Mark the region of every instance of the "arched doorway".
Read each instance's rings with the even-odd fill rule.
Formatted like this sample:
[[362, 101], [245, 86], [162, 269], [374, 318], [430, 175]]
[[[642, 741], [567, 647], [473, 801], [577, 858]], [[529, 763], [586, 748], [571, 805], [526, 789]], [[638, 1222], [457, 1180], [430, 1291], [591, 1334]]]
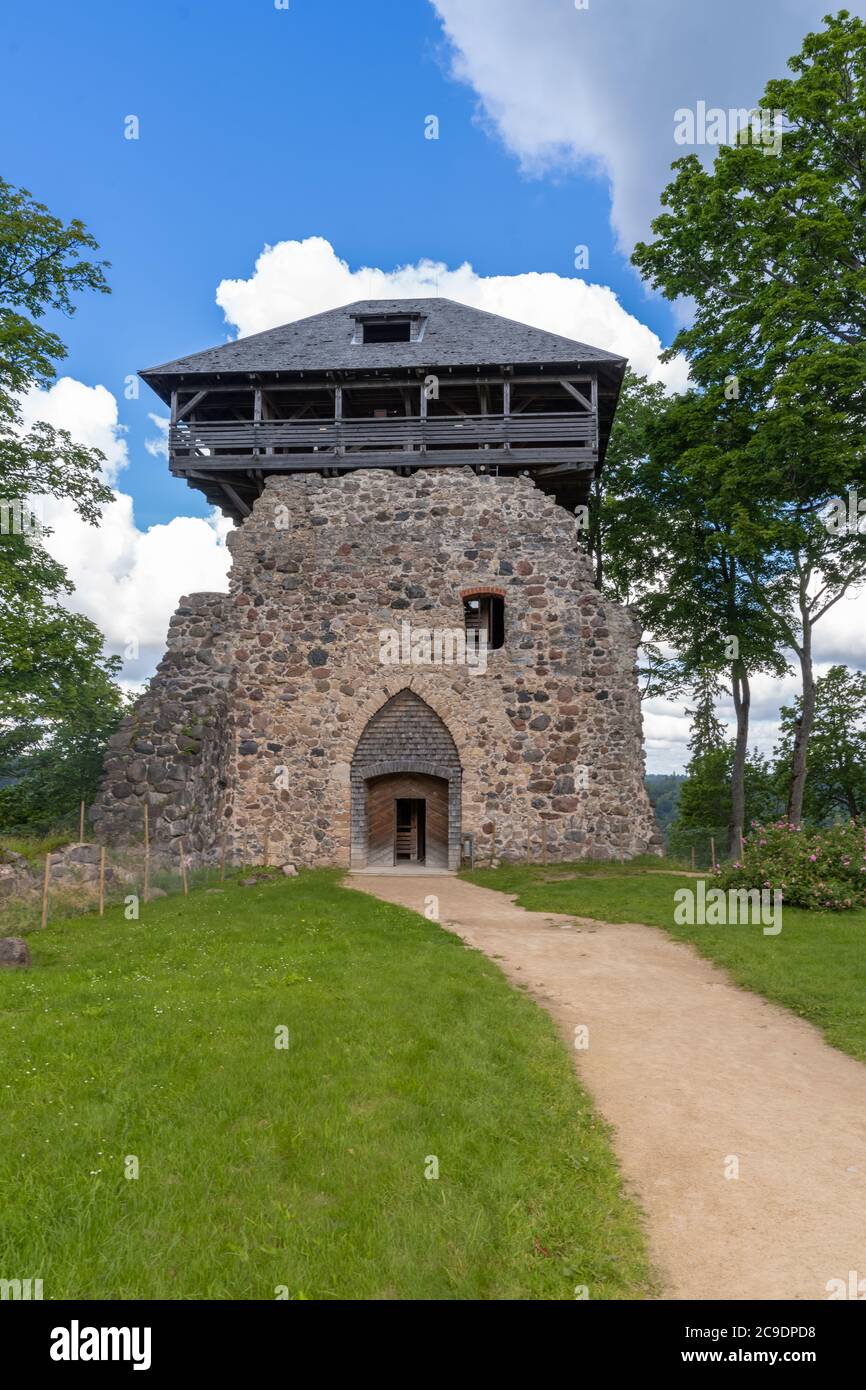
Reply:
[[354, 868], [397, 868], [458, 869], [460, 850], [461, 768], [456, 746], [446, 725], [424, 700], [407, 688], [391, 698], [371, 718], [360, 737], [351, 766], [351, 861]]

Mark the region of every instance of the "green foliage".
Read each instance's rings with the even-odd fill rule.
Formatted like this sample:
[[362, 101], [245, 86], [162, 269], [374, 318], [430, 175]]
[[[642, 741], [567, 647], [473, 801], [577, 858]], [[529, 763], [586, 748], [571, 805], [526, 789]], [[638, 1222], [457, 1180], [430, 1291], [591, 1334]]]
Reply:
[[[722, 857], [726, 840], [731, 797], [731, 784], [735, 750], [734, 741], [726, 741], [704, 752], [696, 753], [691, 759], [680, 792], [676, 817], [670, 829], [669, 843], [672, 854], [687, 856], [694, 844], [697, 851], [702, 851], [701, 862], [708, 862], [706, 855], [711, 837], [715, 838], [717, 854]], [[766, 758], [752, 750], [746, 760], [744, 780], [747, 824], [750, 820], [777, 813], [781, 810], [773, 769]]]
[[64, 569], [45, 548], [49, 528], [27, 525], [35, 497], [65, 500], [88, 523], [95, 524], [112, 493], [101, 478], [102, 452], [76, 444], [68, 433], [41, 422], [23, 430], [19, 398], [27, 388], [50, 385], [65, 349], [61, 339], [39, 322], [47, 312], [73, 314], [75, 296], [83, 290], [107, 292], [102, 263], [87, 258], [97, 243], [79, 220], [64, 224], [28, 194], [0, 178], [0, 517], [0, 781], [0, 825], [28, 829], [47, 827], [92, 794], [104, 738], [115, 725], [123, 700], [115, 682], [120, 662], [102, 655], [102, 636], [93, 623], [63, 606], [62, 597], [72, 589]]
[[[816, 705], [813, 729], [809, 747], [809, 761], [804, 803], [805, 817], [814, 822], [821, 823], [840, 817], [866, 817], [866, 674], [836, 664], [816, 681]], [[782, 707], [780, 741], [776, 749], [778, 775], [786, 796], [795, 731], [802, 711], [802, 699], [798, 697], [793, 707]]]
[[745, 841], [742, 860], [723, 869], [720, 878], [720, 886], [779, 890], [784, 904], [817, 910], [838, 911], [866, 906], [866, 834], [859, 823], [851, 821], [820, 829], [807, 830], [781, 820], [769, 825], [755, 825]]
[[866, 85], [866, 23], [843, 12], [805, 40], [801, 52], [789, 62], [793, 78], [769, 82], [760, 106], [783, 113], [784, 135], [777, 157], [746, 143], [721, 148], [711, 171], [692, 155], [674, 164], [676, 177], [662, 197], [665, 210], [653, 223], [654, 242], [637, 246], [633, 260], [650, 283], [670, 298], [689, 296], [694, 310], [690, 324], [678, 334], [670, 353], [685, 351], [697, 389], [676, 411], [692, 436], [687, 464], [702, 518], [724, 526], [726, 548], [756, 614], [762, 608], [780, 643], [798, 653], [805, 708], [792, 752], [791, 817], [800, 819], [813, 698], [812, 635], [816, 623], [866, 576], [866, 535], [825, 527], [825, 513], [834, 500], [866, 485]]
[[117, 657], [105, 659], [97, 652], [82, 661], [81, 679], [75, 688], [68, 692], [64, 710], [49, 724], [41, 741], [21, 752], [22, 727], [15, 728], [7, 738], [0, 734], [0, 831], [30, 834], [45, 832], [64, 819], [77, 824], [80, 801], [91, 802], [99, 784], [107, 741], [116, 730], [128, 703], [113, 678], [119, 664]]
[[696, 380], [703, 386], [720, 385], [730, 373], [751, 390], [797, 396], [807, 380], [814, 395], [820, 379], [830, 387], [829, 395], [812, 403], [832, 410], [845, 397], [857, 405], [862, 426], [866, 306], [866, 22], [843, 11], [805, 39], [800, 53], [788, 62], [794, 77], [768, 82], [760, 107], [782, 113], [783, 137], [778, 155], [770, 157], [752, 143], [721, 147], [711, 171], [694, 154], [675, 162], [676, 177], [661, 199], [667, 210], [654, 222], [655, 242], [637, 245], [634, 260], [646, 278], [668, 297], [689, 296], [695, 301], [692, 321], [679, 334], [670, 352], [686, 351]]
[[65, 225], [42, 204], [35, 201], [28, 190], [15, 187], [0, 177], [0, 418], [8, 419], [15, 414], [15, 397], [32, 385], [48, 386], [55, 377], [55, 363], [67, 354], [61, 339], [37, 322], [50, 310], [71, 316], [75, 311], [74, 297], [83, 290], [109, 292], [103, 271], [109, 263], [89, 260], [81, 254], [97, 249], [97, 242], [78, 218]]
[[603, 476], [594, 479], [590, 502], [590, 523], [586, 542], [594, 563], [597, 587], [621, 603], [631, 604], [653, 578], [659, 537], [654, 523], [652, 499], [641, 485], [641, 470], [648, 458], [649, 434], [655, 420], [666, 411], [665, 389], [628, 370], [625, 375], [607, 451]]
[[681, 774], [647, 774], [645, 781], [651, 802], [661, 831], [666, 836], [676, 814], [680, 792], [684, 779]]

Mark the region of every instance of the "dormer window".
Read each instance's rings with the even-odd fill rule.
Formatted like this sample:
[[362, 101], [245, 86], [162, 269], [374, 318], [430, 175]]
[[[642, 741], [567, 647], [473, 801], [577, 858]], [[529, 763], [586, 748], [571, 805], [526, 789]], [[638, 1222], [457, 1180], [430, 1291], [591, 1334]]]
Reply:
[[358, 315], [355, 321], [354, 344], [375, 344], [421, 342], [426, 322], [424, 315], [394, 313], [375, 315]]
[[362, 325], [362, 342], [367, 343], [386, 343], [407, 342], [411, 341], [411, 322], [408, 318], [404, 320], [373, 320], [365, 321]]

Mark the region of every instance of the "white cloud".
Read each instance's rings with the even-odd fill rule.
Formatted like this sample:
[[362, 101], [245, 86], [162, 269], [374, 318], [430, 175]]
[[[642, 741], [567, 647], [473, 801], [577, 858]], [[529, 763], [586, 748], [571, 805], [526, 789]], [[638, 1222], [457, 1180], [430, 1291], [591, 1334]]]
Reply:
[[486, 277], [477, 274], [468, 262], [453, 269], [443, 263], [426, 260], [388, 270], [366, 267], [352, 270], [324, 237], [311, 237], [301, 241], [288, 240], [263, 248], [252, 275], [246, 280], [222, 280], [215, 296], [227, 319], [242, 337], [360, 299], [442, 296], [530, 324], [628, 357], [633, 369], [676, 390], [684, 388], [687, 373], [684, 360], [660, 365], [661, 342], [656, 334], [623, 308], [611, 288], [544, 271]]
[[146, 451], [153, 456], [168, 459], [168, 433], [170, 422], [169, 417], [162, 417], [152, 412], [148, 412], [148, 418], [157, 429], [158, 433], [155, 437], [145, 438], [144, 445]]
[[113, 484], [129, 462], [124, 428], [118, 422], [116, 398], [103, 386], [89, 387], [71, 377], [63, 376], [47, 391], [33, 386], [22, 398], [22, 417], [25, 428], [39, 419], [59, 429], [66, 429], [76, 442], [100, 449], [105, 456], [103, 471], [107, 483]]
[[[205, 590], [226, 591], [229, 559], [225, 538], [231, 524], [215, 511], [209, 519], [180, 516], [142, 531], [136, 526], [132, 497], [115, 489], [113, 501], [104, 508], [99, 526], [92, 527], [81, 521], [69, 500], [46, 498], [40, 512], [53, 533], [45, 542], [52, 555], [64, 565], [76, 588], [66, 601], [69, 607], [90, 617], [105, 635], [108, 650], [121, 656], [129, 642], [138, 642], [138, 658], [124, 659], [124, 684], [135, 684], [151, 674], [163, 649], [169, 620], [183, 594]], [[104, 475], [110, 484], [129, 463], [124, 427], [119, 424], [116, 398], [103, 386], [90, 387], [66, 376], [47, 391], [32, 389], [24, 402], [25, 423], [41, 419], [68, 430], [77, 442], [102, 449], [107, 459]]]
[[[699, 100], [725, 109], [755, 106], [769, 77], [784, 75], [786, 59], [798, 50], [806, 32], [820, 28], [827, 0], [728, 0], [723, 7], [688, 0], [591, 0], [587, 10], [564, 0], [430, 0], [453, 47], [453, 73], [477, 92], [482, 115], [529, 174], [581, 167], [610, 181], [612, 223], [625, 250], [647, 234], [673, 161], [687, 151], [673, 142], [674, 114], [678, 108], [694, 109]], [[848, 0], [849, 11], [866, 14], [865, 0]]]

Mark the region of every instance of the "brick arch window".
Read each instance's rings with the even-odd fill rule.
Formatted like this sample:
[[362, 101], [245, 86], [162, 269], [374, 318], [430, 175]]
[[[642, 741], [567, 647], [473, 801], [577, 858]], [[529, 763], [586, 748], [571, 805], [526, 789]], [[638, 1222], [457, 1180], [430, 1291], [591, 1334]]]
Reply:
[[504, 591], [500, 589], [485, 588], [462, 592], [464, 619], [466, 631], [480, 630], [486, 634], [486, 644], [489, 651], [503, 648], [505, 637], [505, 612]]

